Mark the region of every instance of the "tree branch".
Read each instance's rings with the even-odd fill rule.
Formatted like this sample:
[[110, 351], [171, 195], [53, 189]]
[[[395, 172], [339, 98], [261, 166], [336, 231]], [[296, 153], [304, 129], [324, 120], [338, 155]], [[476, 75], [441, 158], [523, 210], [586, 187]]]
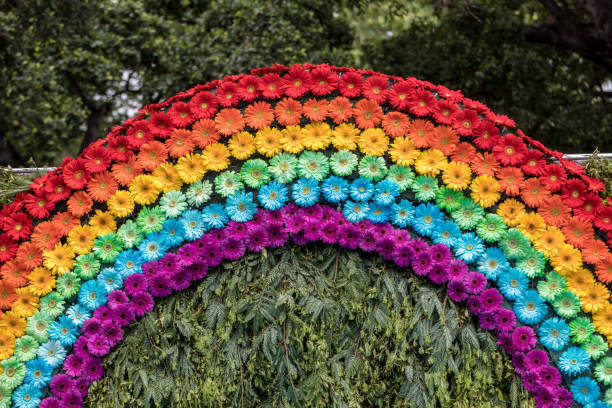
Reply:
[[9, 4], [10, 3], [16, 8], [22, 7], [24, 3], [23, 4], [23, 0], [9, 0]]

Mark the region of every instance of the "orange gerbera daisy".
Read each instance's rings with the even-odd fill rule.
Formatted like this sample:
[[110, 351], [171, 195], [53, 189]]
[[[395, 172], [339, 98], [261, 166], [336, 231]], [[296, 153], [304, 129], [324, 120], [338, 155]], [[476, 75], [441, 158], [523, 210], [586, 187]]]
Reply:
[[17, 298], [18, 297], [14, 286], [4, 280], [0, 280], [0, 309], [6, 310], [10, 308]]
[[570, 209], [564, 203], [562, 199], [559, 195], [553, 195], [544, 202], [539, 206], [538, 213], [543, 217], [547, 224], [556, 226], [560, 227], [566, 223], [570, 216]]
[[332, 118], [336, 124], [344, 123], [350, 119], [353, 115], [353, 107], [349, 99], [342, 97], [338, 97], [329, 102], [328, 109], [328, 113]]
[[130, 184], [134, 177], [142, 173], [142, 167], [138, 164], [136, 156], [132, 156], [128, 161], [113, 164], [111, 171], [111, 173], [116, 181], [123, 186], [127, 186]]
[[353, 109], [353, 115], [356, 123], [358, 127], [362, 129], [366, 129], [374, 127], [381, 123], [383, 117], [383, 113], [382, 109], [378, 103], [372, 100], [362, 99], [358, 101]]
[[302, 106], [299, 101], [291, 98], [284, 98], [283, 100], [279, 101], [276, 105], [274, 109], [275, 116], [278, 123], [283, 126], [288, 126], [297, 125], [301, 122]]
[[281, 141], [282, 137], [282, 134], [280, 130], [276, 128], [267, 127], [257, 132], [255, 139], [256, 146], [259, 153], [267, 157], [271, 157], [282, 151], [282, 145]]
[[434, 129], [434, 131], [429, 134], [430, 139], [429, 142], [430, 146], [437, 149], [441, 151], [446, 155], [450, 155], [456, 150], [456, 146], [459, 142], [459, 137], [453, 128], [449, 126], [439, 126]]
[[43, 252], [43, 265], [54, 274], [58, 274], [60, 275], [70, 271], [73, 266], [75, 261], [74, 258], [75, 252], [67, 245], [59, 243], [51, 250], [47, 250]]
[[23, 242], [19, 247], [16, 253], [16, 256], [24, 266], [26, 269], [30, 270], [36, 267], [41, 264], [42, 258], [42, 251], [31, 242]]
[[229, 166], [230, 161], [229, 159], [230, 153], [228, 149], [225, 145], [219, 143], [215, 143], [205, 147], [203, 154], [204, 162], [206, 169], [214, 171], [221, 171], [225, 169]]
[[382, 129], [378, 128], [371, 128], [363, 131], [358, 139], [358, 144], [360, 149], [363, 154], [375, 156], [382, 156], [387, 150], [389, 146], [389, 138]]
[[564, 236], [560, 229], [550, 226], [549, 225], [539, 238], [534, 242], [534, 246], [537, 250], [542, 252], [548, 257], [549, 257], [557, 253], [559, 246], [564, 243]]
[[352, 150], [356, 148], [356, 139], [359, 134], [359, 130], [353, 124], [349, 123], [343, 123], [334, 127], [332, 133], [332, 142], [333, 146], [339, 150]]
[[603, 283], [608, 283], [612, 282], [612, 257], [606, 257], [604, 261], [600, 263], [596, 266], [595, 273], [600, 281], [605, 282]]
[[460, 162], [450, 162], [444, 170], [443, 174], [442, 179], [445, 185], [449, 188], [454, 190], [461, 191], [469, 186], [471, 178], [471, 172], [470, 168], [466, 163]]
[[496, 160], [495, 156], [491, 153], [486, 152], [484, 153], [477, 153], [474, 157], [471, 162], [471, 168], [476, 174], [481, 175], [494, 176], [495, 174], [500, 168], [499, 162]]
[[274, 112], [271, 107], [270, 103], [264, 101], [254, 102], [245, 109], [244, 118], [246, 125], [254, 129], [259, 130], [271, 125], [274, 120]]
[[429, 141], [433, 138], [432, 134], [434, 131], [434, 125], [429, 121], [421, 119], [417, 119], [411, 123], [408, 132], [408, 136], [414, 143], [415, 147], [419, 148], [430, 147]]
[[597, 239], [591, 239], [583, 245], [583, 249], [582, 254], [585, 261], [590, 264], [597, 266], [608, 261], [609, 261], [611, 255], [606, 244], [602, 241]]
[[420, 155], [420, 151], [415, 148], [413, 141], [405, 137], [401, 136], [394, 139], [390, 148], [389, 153], [392, 160], [396, 163], [403, 166], [409, 166], [413, 164], [416, 159]]
[[245, 131], [241, 131], [243, 132], [235, 133], [230, 139], [227, 145], [232, 155], [236, 158], [240, 160], [245, 160], [251, 156], [256, 151], [255, 138], [251, 133]]
[[94, 201], [99, 202], [104, 202], [118, 189], [118, 184], [115, 180], [110, 172], [106, 171], [94, 175], [88, 182], [87, 185], [87, 190], [90, 196]]
[[176, 170], [183, 182], [191, 184], [198, 180], [202, 178], [205, 173], [203, 156], [199, 154], [188, 154], [188, 155], [181, 157], [175, 167]]
[[39, 249], [43, 250], [52, 248], [61, 238], [61, 234], [57, 230], [52, 222], [48, 221], [43, 221], [36, 226], [31, 236], [31, 240]]
[[282, 136], [281, 139], [281, 143], [284, 150], [290, 153], [295, 154], [300, 152], [304, 149], [303, 138], [304, 140], [304, 135], [301, 128], [298, 126], [289, 126], [281, 131]]
[[519, 221], [518, 218], [521, 215], [525, 213], [525, 207], [523, 203], [514, 199], [510, 198], [505, 200], [499, 205], [497, 210], [497, 214], [503, 218], [507, 225], [513, 227], [517, 225]]
[[[117, 228], [116, 226], [115, 217], [109, 212], [102, 211], [97, 209], [95, 213], [89, 220], [89, 224], [93, 229], [96, 235], [102, 235], [115, 232]], [[148, 204], [147, 202], [143, 202], [140, 204]], [[135, 201], [138, 202], [136, 198], [135, 196]]]
[[546, 225], [542, 217], [537, 214], [538, 213], [524, 213], [518, 217], [518, 223], [517, 228], [526, 236], [532, 241], [538, 239], [543, 233], [546, 229]]
[[0, 267], [0, 275], [6, 283], [15, 287], [21, 287], [27, 283], [27, 279], [29, 272], [21, 263], [17, 258], [6, 263]]
[[452, 153], [451, 158], [454, 161], [458, 161], [467, 163], [471, 163], [476, 154], [476, 150], [473, 145], [467, 142], [461, 142], [456, 145], [455, 151]]
[[393, 111], [386, 114], [382, 122], [382, 125], [386, 133], [393, 138], [406, 135], [410, 127], [410, 120], [406, 114], [399, 112]]
[[178, 190], [182, 187], [183, 182], [174, 165], [171, 163], [166, 162], [157, 167], [152, 173], [151, 175], [155, 180], [160, 187], [162, 192], [166, 193], [172, 190]]
[[550, 191], [548, 187], [541, 182], [539, 178], [532, 177], [527, 179], [522, 183], [520, 195], [522, 199], [527, 205], [531, 207], [536, 208], [540, 206], [550, 198]]
[[564, 234], [567, 242], [572, 245], [579, 248], [583, 248], [589, 241], [594, 239], [594, 231], [591, 223], [574, 216], [568, 219], [568, 220], [562, 228]]
[[325, 99], [321, 100], [311, 99], [304, 104], [303, 109], [304, 115], [313, 122], [317, 122], [325, 120], [328, 114], [328, 103]]
[[24, 335], [26, 327], [26, 319], [20, 316], [16, 312], [12, 311], [7, 311], [0, 319], [0, 332], [12, 334], [16, 338]]
[[165, 145], [170, 157], [176, 158], [181, 157], [193, 151], [195, 144], [193, 140], [193, 136], [191, 131], [185, 129], [181, 129], [175, 128], [172, 132], [170, 138], [165, 141]]
[[67, 200], [67, 208], [70, 213], [76, 217], [80, 217], [88, 213], [91, 209], [93, 205], [93, 201], [85, 191], [77, 191]]
[[519, 168], [511, 167], [505, 167], [497, 171], [496, 176], [500, 185], [500, 190], [504, 193], [509, 196], [517, 196], [520, 191], [520, 186], [523, 181], [523, 174]]
[[34, 314], [38, 310], [39, 302], [39, 298], [30, 292], [29, 288], [26, 287], [17, 289], [18, 298], [12, 306], [12, 310], [20, 316], [26, 318]]
[[228, 136], [234, 133], [242, 131], [244, 128], [244, 121], [241, 113], [239, 109], [233, 108], [225, 108], [220, 111], [215, 117], [215, 122], [216, 128], [220, 134]]
[[192, 139], [198, 148], [203, 148], [211, 144], [216, 142], [220, 139], [220, 135], [217, 129], [214, 121], [210, 119], [201, 119], [193, 125], [192, 130]]
[[95, 229], [93, 227], [86, 225], [79, 225], [72, 229], [68, 235], [67, 241], [71, 248], [78, 254], [85, 254], [90, 252], [94, 245], [94, 240], [96, 237]]
[[592, 274], [588, 270], [581, 268], [575, 273], [567, 277], [566, 278], [566, 282], [569, 289], [573, 292], [577, 294], [584, 293], [587, 288], [592, 285], [596, 282]]
[[165, 162], [168, 156], [167, 150], [164, 144], [158, 141], [151, 141], [146, 143], [141, 147], [140, 151], [137, 156], [137, 161], [140, 166], [144, 169], [148, 171], [152, 171], [153, 170], [162, 163]]
[[604, 307], [608, 304], [608, 300], [610, 296], [610, 294], [606, 286], [602, 284], [597, 282], [585, 288], [582, 292], [580, 298], [582, 305], [582, 310], [587, 313], [596, 313], [604, 309]]
[[67, 212], [60, 212], [62, 213], [57, 213], [54, 217], [52, 222], [54, 226], [62, 236], [66, 236], [70, 231], [71, 229], [80, 224], [79, 218], [75, 217]]

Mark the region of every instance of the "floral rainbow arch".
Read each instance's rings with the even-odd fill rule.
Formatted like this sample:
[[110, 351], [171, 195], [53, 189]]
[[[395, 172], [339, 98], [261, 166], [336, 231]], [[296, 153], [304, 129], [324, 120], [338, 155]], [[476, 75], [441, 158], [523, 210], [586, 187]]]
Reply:
[[612, 258], [607, 234], [612, 233], [612, 207], [597, 194], [605, 187], [599, 180], [585, 176], [584, 169], [523, 134], [510, 119], [455, 91], [413, 78], [402, 78], [349, 68], [307, 64], [256, 69], [249, 75], [229, 76], [183, 92], [162, 103], [148, 106], [75, 158], [66, 158], [56, 170], [35, 180], [30, 189], [0, 210], [0, 407], [81, 407], [91, 383], [103, 377], [102, 358], [122, 340], [123, 328], [152, 309], [155, 299], [184, 289], [220, 262], [239, 258], [247, 251], [317, 241], [373, 252], [446, 287], [450, 299], [466, 303], [483, 328], [494, 333], [538, 407], [609, 407], [612, 402], [612, 310], [609, 287], [612, 277]]

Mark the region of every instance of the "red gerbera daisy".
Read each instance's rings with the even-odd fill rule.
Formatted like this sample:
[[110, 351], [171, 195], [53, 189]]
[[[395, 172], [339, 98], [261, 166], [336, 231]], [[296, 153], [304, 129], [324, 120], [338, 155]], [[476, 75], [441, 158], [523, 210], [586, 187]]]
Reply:
[[190, 109], [195, 118], [198, 119], [206, 118], [209, 119], [213, 117], [218, 111], [218, 101], [216, 96], [212, 93], [207, 91], [203, 91], [198, 93], [192, 97], [189, 103]]
[[597, 239], [593, 239], [585, 244], [583, 249], [582, 254], [584, 261], [592, 265], [598, 266], [610, 261], [610, 254], [607, 245], [602, 241]]
[[583, 166], [574, 161], [561, 158], [560, 162], [567, 170], [574, 174], [580, 175], [584, 176], [586, 172]]
[[156, 168], [162, 163], [166, 161], [168, 154], [164, 144], [158, 141], [152, 141], [145, 144], [141, 147], [140, 151], [137, 156], [137, 161], [140, 166], [144, 169], [148, 171], [152, 171]]
[[562, 228], [561, 228], [568, 243], [578, 248], [581, 248], [589, 242], [587, 241], [594, 239], [594, 231], [591, 223], [583, 220], [577, 217], [570, 217]]
[[476, 155], [476, 150], [473, 145], [467, 142], [460, 142], [457, 146], [451, 157], [452, 161], [458, 161], [463, 162], [469, 164], [473, 159]]
[[595, 226], [605, 232], [612, 232], [612, 209], [611, 205], [606, 207], [600, 207], [595, 220]]
[[309, 119], [314, 122], [319, 122], [325, 120], [328, 114], [328, 103], [325, 99], [319, 100], [314, 99], [310, 99], [304, 103], [303, 110], [304, 115]]
[[555, 192], [560, 190], [566, 182], [566, 176], [565, 172], [561, 166], [554, 164], [549, 164], [544, 167], [542, 176], [540, 176], [540, 180], [546, 185], [550, 188], [551, 192]]
[[171, 116], [163, 112], [154, 112], [149, 119], [149, 127], [154, 136], [164, 139], [170, 136], [171, 130], [175, 127]]
[[565, 185], [562, 190], [562, 198], [566, 204], [573, 208], [581, 206], [584, 202], [585, 198], [586, 188], [584, 184], [581, 180], [577, 179], [570, 179]]
[[85, 166], [88, 172], [93, 174], [101, 172], [107, 169], [111, 162], [111, 159], [106, 150], [102, 145], [99, 144], [91, 148], [87, 148], [83, 155], [85, 160]]
[[56, 203], [65, 199], [69, 196], [70, 192], [70, 188], [66, 186], [64, 182], [62, 177], [58, 174], [54, 174], [48, 178], [46, 188], [45, 187], [46, 198], [50, 201]]
[[363, 99], [358, 101], [353, 110], [353, 115], [356, 123], [358, 127], [362, 129], [366, 129], [374, 127], [378, 125], [382, 121], [383, 113], [382, 109], [379, 104], [371, 100]]
[[299, 98], [306, 94], [310, 90], [311, 82], [311, 77], [310, 73], [300, 66], [296, 64], [290, 69], [288, 73], [284, 75], [281, 82], [283, 91], [286, 96], [293, 98]]
[[27, 238], [32, 230], [32, 225], [30, 217], [27, 214], [20, 212], [13, 214], [5, 220], [3, 224], [3, 228], [8, 236], [9, 237], [16, 241]]
[[227, 108], [232, 107], [236, 105], [240, 99], [239, 90], [238, 84], [228, 80], [223, 81], [216, 91], [217, 98], [220, 105]]
[[170, 157], [177, 158], [184, 156], [189, 153], [193, 151], [195, 145], [191, 131], [184, 129], [174, 129], [170, 138], [165, 141], [165, 144]]
[[70, 161], [62, 170], [62, 175], [64, 183], [69, 187], [73, 189], [79, 189], [83, 188], [86, 184], [89, 177], [89, 174], [86, 167], [86, 161], [80, 158], [78, 158]]
[[338, 87], [341, 95], [349, 98], [353, 98], [358, 97], [361, 93], [363, 87], [364, 81], [363, 76], [355, 72], [347, 72], [341, 74]]
[[473, 100], [469, 98], [464, 98], [462, 102], [463, 106], [466, 108], [475, 110], [479, 113], [484, 115], [485, 113], [489, 112], [489, 111], [488, 107], [484, 104], [482, 102]]
[[220, 135], [216, 128], [215, 121], [208, 119], [202, 119], [196, 122], [192, 128], [192, 139], [196, 145], [200, 148], [204, 148], [206, 146], [216, 142], [220, 139]]
[[559, 227], [565, 224], [571, 215], [571, 211], [569, 207], [565, 204], [560, 196], [556, 195], [553, 195], [547, 200], [539, 207], [538, 212], [543, 218], [548, 225], [556, 226]]
[[499, 139], [498, 143], [493, 149], [497, 159], [505, 166], [512, 166], [519, 165], [525, 160], [525, 153], [527, 153], [527, 149], [524, 143], [518, 138], [511, 134], [507, 134]]
[[12, 258], [15, 253], [16, 253], [17, 249], [17, 243], [6, 234], [0, 234], [0, 262], [5, 262]]
[[592, 222], [594, 221], [596, 216], [597, 212], [602, 205], [601, 200], [596, 193], [587, 192], [584, 197], [584, 203], [580, 206], [573, 209], [575, 215], [582, 219]]
[[173, 123], [174, 123], [175, 127], [185, 128], [192, 124], [195, 118], [191, 111], [190, 106], [184, 102], [180, 101], [173, 104], [171, 108], [169, 109], [168, 114], [171, 118]]
[[535, 178], [529, 178], [524, 181], [521, 190], [521, 197], [525, 203], [531, 207], [536, 208], [540, 206], [550, 198], [550, 191], [546, 185], [542, 184], [540, 180], [534, 177]]
[[540, 151], [534, 150], [528, 150], [525, 156], [521, 169], [524, 173], [528, 175], [537, 176], [542, 175], [544, 171], [544, 167], [546, 166], [546, 162], [543, 155]]
[[386, 133], [393, 138], [406, 135], [410, 126], [411, 122], [407, 115], [400, 112], [395, 112], [393, 111], [386, 114], [382, 122], [382, 125]]
[[482, 121], [479, 127], [473, 131], [475, 137], [473, 141], [476, 146], [481, 149], [486, 150], [490, 150], [497, 145], [499, 137], [499, 130], [492, 122], [488, 121]]
[[310, 71], [311, 79], [311, 91], [313, 95], [321, 96], [330, 94], [332, 92], [337, 88], [338, 78], [336, 73], [331, 70], [328, 66], [323, 65], [316, 68]]
[[99, 202], [103, 202], [107, 201], [110, 196], [115, 193], [118, 187], [117, 183], [110, 172], [106, 171], [95, 175], [88, 183], [87, 188], [89, 195], [94, 201]]
[[433, 112], [433, 116], [439, 124], [447, 125], [451, 125], [453, 121], [453, 115], [458, 109], [457, 105], [449, 100], [441, 99], [437, 101], [435, 108]]
[[476, 112], [472, 110], [468, 109], [458, 110], [454, 115], [452, 125], [455, 130], [462, 136], [468, 136], [472, 135], [473, 131], [479, 126], [481, 120]]
[[500, 169], [500, 166], [494, 155], [488, 152], [482, 153], [477, 153], [473, 158], [471, 162], [471, 167], [474, 172], [479, 175], [483, 175], [494, 176], [496, 172]]
[[215, 117], [215, 124], [218, 131], [223, 135], [231, 135], [240, 131], [244, 130], [244, 121], [242, 117], [241, 113], [238, 109], [232, 108], [227, 108], [221, 110]]
[[153, 136], [149, 128], [148, 122], [144, 120], [139, 120], [134, 123], [127, 131], [128, 143], [129, 147], [136, 150], [145, 143], [153, 139]]
[[585, 176], [584, 175], [583, 180], [587, 183], [587, 187], [589, 190], [597, 193], [601, 191], [605, 188], [605, 184], [600, 180], [596, 178]]
[[39, 266], [42, 260], [42, 251], [30, 242], [23, 242], [19, 247], [17, 251], [17, 258], [19, 258], [26, 269], [31, 270]]
[[463, 100], [463, 96], [460, 91], [455, 91], [441, 85], [437, 85], [436, 89], [440, 96], [456, 104], [457, 103], [462, 101]]
[[387, 98], [387, 93], [389, 84], [387, 79], [378, 75], [374, 75], [365, 80], [362, 92], [364, 97], [371, 100], [381, 103], [385, 102]]
[[68, 199], [67, 204], [68, 211], [73, 215], [77, 217], [80, 217], [88, 213], [91, 209], [93, 205], [93, 201], [85, 191], [77, 191]]
[[245, 75], [239, 80], [238, 85], [239, 85], [238, 92], [240, 99], [249, 102], [253, 101], [260, 95], [259, 86], [260, 78], [250, 75]]
[[275, 73], [269, 73], [264, 76], [261, 79], [258, 90], [261, 92], [262, 96], [266, 99], [279, 99], [282, 95], [282, 83], [281, 79], [279, 75]]
[[[58, 171], [57, 168], [54, 172], [50, 172], [43, 175], [33, 180], [29, 187], [36, 195], [40, 195], [44, 194], [47, 180], [51, 175]], [[8, 210], [9, 206], [17, 211], [21, 208], [16, 206], [21, 206], [24, 204], [19, 201], [15, 199], [7, 206], [1, 207], [0, 212]], [[84, 156], [87, 153], [88, 149], [87, 147], [83, 153]], [[9, 211], [13, 213], [13, 210]]]
[[108, 146], [108, 150], [111, 160], [118, 162], [123, 162], [129, 159], [133, 155], [133, 151], [129, 147], [129, 142], [127, 136], [120, 135], [111, 139]]
[[333, 118], [335, 124], [339, 124], [348, 121], [353, 115], [353, 107], [349, 99], [342, 97], [338, 97], [329, 102], [328, 107], [328, 111], [329, 115]]
[[507, 116], [503, 114], [496, 114], [492, 112], [487, 113], [487, 118], [495, 123], [496, 125], [511, 128], [515, 127], [515, 122], [512, 120]]
[[413, 84], [407, 81], [402, 81], [394, 84], [391, 88], [388, 93], [388, 98], [390, 105], [397, 109], [404, 110], [408, 110], [414, 102], [415, 94], [415, 90]]
[[435, 97], [428, 91], [424, 90], [417, 90], [414, 94], [410, 107], [410, 112], [417, 116], [426, 116], [434, 112], [437, 105]]
[[33, 194], [28, 194], [25, 200], [25, 208], [29, 215], [36, 219], [40, 219], [44, 218], [48, 216], [55, 206], [54, 203], [41, 196], [37, 196]]

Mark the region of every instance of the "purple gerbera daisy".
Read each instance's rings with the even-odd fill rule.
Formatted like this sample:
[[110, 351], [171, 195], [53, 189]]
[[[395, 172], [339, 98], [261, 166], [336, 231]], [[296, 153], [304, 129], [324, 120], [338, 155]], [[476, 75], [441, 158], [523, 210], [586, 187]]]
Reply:
[[177, 252], [178, 261], [180, 266], [189, 266], [196, 262], [200, 261], [201, 258], [198, 243], [202, 240], [198, 240], [187, 244], [181, 247]]
[[149, 286], [151, 294], [156, 297], [165, 297], [169, 296], [172, 292], [172, 288], [170, 286], [169, 281], [167, 277], [160, 274], [155, 274], [157, 275], [153, 275], [149, 282]]
[[42, 400], [38, 406], [40, 408], [61, 408], [61, 404], [59, 400], [55, 398], [49, 397], [48, 397], [43, 400]]
[[389, 260], [393, 258], [395, 247], [395, 241], [390, 237], [379, 236], [383, 239], [379, 239], [376, 245], [376, 249], [379, 255], [383, 258]]
[[73, 408], [82, 407], [83, 405], [83, 399], [79, 392], [77, 390], [73, 389], [69, 392], [62, 398], [63, 406], [67, 408]]
[[73, 353], [68, 356], [64, 361], [63, 366], [65, 372], [69, 375], [75, 377], [79, 375], [81, 371], [84, 364], [84, 360], [82, 356], [78, 354]]
[[541, 370], [545, 366], [547, 366], [549, 360], [546, 352], [542, 350], [537, 349], [529, 351], [526, 355], [526, 365], [528, 369], [533, 371], [537, 371]]
[[496, 326], [496, 321], [495, 316], [496, 314], [492, 312], [484, 312], [486, 313], [481, 313], [479, 317], [480, 321], [480, 325], [482, 329], [487, 330], [493, 330]]
[[289, 238], [287, 231], [281, 225], [275, 224], [271, 224], [267, 226], [267, 238], [268, 242], [267, 245], [274, 248], [283, 246]]
[[427, 251], [429, 248], [429, 244], [428, 246], [427, 242], [420, 238], [417, 238], [411, 241], [415, 254], [417, 254], [423, 251]]
[[127, 304], [129, 300], [125, 292], [121, 290], [115, 290], [110, 293], [109, 293], [107, 298], [109, 307], [113, 310], [117, 308], [118, 306]]
[[179, 268], [179, 261], [176, 254], [172, 253], [167, 253], [161, 260], [161, 267], [163, 272], [167, 274], [171, 274]]
[[361, 238], [359, 246], [364, 251], [369, 252], [373, 251], [376, 247], [377, 241], [377, 237], [375, 232], [370, 228], [369, 228], [362, 232]]
[[558, 369], [550, 365], [546, 365], [540, 369], [539, 375], [541, 383], [547, 387], [551, 387], [558, 386], [561, 381], [561, 375]]
[[186, 289], [190, 285], [192, 280], [190, 272], [188, 268], [180, 268], [173, 272], [170, 278], [171, 285], [174, 290], [179, 291]]
[[147, 281], [143, 275], [139, 274], [131, 274], [124, 282], [124, 286], [125, 290], [128, 295], [133, 296], [134, 294], [147, 291], [148, 287], [147, 286]]
[[123, 331], [115, 321], [111, 320], [106, 320], [102, 325], [102, 332], [106, 337], [110, 343], [111, 347], [118, 344], [122, 340], [123, 336]]
[[104, 305], [97, 308], [93, 315], [93, 316], [101, 321], [105, 320], [106, 319], [110, 316], [112, 316], [112, 311], [108, 305]]
[[540, 387], [539, 378], [539, 376], [537, 372], [527, 370], [522, 376], [522, 384], [525, 389], [530, 392], [533, 393]]
[[313, 219], [307, 219], [303, 229], [304, 233], [304, 237], [309, 241], [317, 241], [320, 237], [320, 231], [321, 225], [319, 220]]
[[485, 290], [479, 295], [481, 299], [481, 304], [484, 312], [489, 312], [498, 309], [502, 306], [503, 302], [503, 297], [496, 288], [490, 288]]
[[487, 281], [486, 277], [482, 274], [478, 272], [471, 272], [466, 274], [464, 281], [466, 285], [467, 292], [473, 294], [478, 294], [482, 292], [486, 286]]
[[435, 262], [428, 273], [428, 277], [435, 283], [440, 284], [447, 282], [448, 278], [447, 265], [443, 263]]
[[516, 316], [512, 310], [504, 309], [500, 309], [496, 315], [496, 320], [497, 330], [504, 333], [507, 333], [513, 330], [516, 326]]
[[208, 265], [203, 261], [201, 260], [187, 267], [188, 268], [192, 278], [192, 280], [197, 280], [201, 279], [205, 276], [206, 276], [208, 269]]
[[81, 356], [85, 356], [89, 354], [88, 341], [88, 340], [87, 336], [80, 336], [76, 341], [73, 346], [73, 351]]
[[360, 233], [359, 228], [351, 223], [346, 223], [340, 227], [338, 232], [339, 236], [338, 242], [342, 247], [350, 249], [355, 249], [358, 247], [360, 238], [359, 237]]
[[81, 375], [86, 379], [90, 381], [96, 381], [102, 378], [104, 372], [102, 363], [101, 359], [94, 357], [88, 357], [85, 361]]
[[448, 275], [450, 280], [463, 280], [468, 271], [467, 265], [463, 262], [455, 258], [453, 258], [448, 261], [447, 268]]
[[257, 225], [251, 225], [248, 230], [248, 234], [246, 238], [246, 246], [250, 251], [257, 252], [261, 252], [263, 248], [267, 242], [267, 232], [265, 228], [261, 226]]
[[535, 346], [536, 340], [536, 336], [532, 328], [528, 326], [521, 326], [514, 330], [512, 336], [512, 340], [514, 348], [519, 351], [527, 351], [531, 349]]
[[321, 239], [324, 243], [331, 244], [336, 243], [338, 239], [338, 231], [339, 229], [337, 224], [332, 220], [328, 220], [322, 225], [321, 230]]
[[230, 221], [227, 226], [228, 235], [237, 238], [242, 238], [246, 237], [248, 232], [247, 228], [247, 224], [243, 222]]
[[552, 389], [545, 387], [540, 386], [535, 393], [534, 398], [537, 406], [543, 408], [556, 408], [559, 406], [557, 396], [554, 394]]
[[135, 313], [131, 308], [126, 305], [123, 305], [116, 308], [113, 312], [115, 317], [115, 321], [117, 321], [122, 328], [130, 324], [135, 318]]
[[101, 321], [98, 319], [93, 317], [88, 319], [87, 319], [83, 322], [82, 329], [82, 333], [85, 335], [89, 335], [93, 334], [98, 333], [101, 327]]
[[51, 391], [55, 397], [61, 398], [67, 393], [74, 387], [74, 380], [69, 376], [65, 374], [56, 374], [52, 379], [49, 384]]
[[462, 280], [451, 280], [448, 285], [447, 290], [448, 295], [452, 300], [456, 302], [460, 302], [467, 299], [468, 295], [466, 291], [465, 285]]
[[305, 224], [305, 222], [304, 218], [299, 215], [296, 214], [291, 216], [286, 219], [285, 223], [285, 227], [286, 231], [292, 234], [294, 234], [300, 231], [304, 228]]
[[428, 274], [431, 269], [433, 265], [433, 262], [428, 252], [426, 251], [422, 251], [417, 253], [412, 262], [412, 266], [414, 273], [420, 276], [424, 276]]
[[75, 390], [77, 390], [80, 394], [82, 398], [86, 397], [88, 393], [89, 386], [92, 382], [87, 379], [82, 377], [80, 377], [76, 379], [75, 384]]
[[395, 246], [395, 250], [393, 255], [393, 259], [396, 264], [401, 267], [405, 267], [410, 266], [411, 262], [414, 257], [414, 252], [411, 245], [408, 243], [402, 243]]
[[133, 295], [130, 304], [131, 309], [133, 310], [136, 316], [141, 317], [145, 315], [152, 310], [154, 305], [154, 301], [152, 297], [149, 293], [145, 292], [140, 292]]
[[430, 247], [429, 251], [434, 261], [439, 263], [443, 263], [448, 262], [451, 256], [451, 252], [445, 245], [441, 244], [435, 244]]
[[88, 347], [91, 354], [97, 356], [102, 356], [107, 355], [110, 350], [110, 343], [104, 334], [95, 334], [88, 337]]

